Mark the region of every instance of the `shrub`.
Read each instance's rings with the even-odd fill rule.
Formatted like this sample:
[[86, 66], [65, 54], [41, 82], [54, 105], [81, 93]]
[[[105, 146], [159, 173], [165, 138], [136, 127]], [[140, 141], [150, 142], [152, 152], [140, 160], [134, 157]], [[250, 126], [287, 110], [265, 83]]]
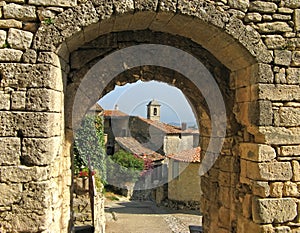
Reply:
[[114, 185], [118, 184], [121, 185], [127, 182], [136, 182], [141, 173], [141, 172], [144, 168], [144, 163], [143, 159], [138, 158], [133, 155], [130, 153], [123, 150], [120, 150], [113, 155], [108, 158], [107, 163], [107, 174], [108, 182], [114, 184]]

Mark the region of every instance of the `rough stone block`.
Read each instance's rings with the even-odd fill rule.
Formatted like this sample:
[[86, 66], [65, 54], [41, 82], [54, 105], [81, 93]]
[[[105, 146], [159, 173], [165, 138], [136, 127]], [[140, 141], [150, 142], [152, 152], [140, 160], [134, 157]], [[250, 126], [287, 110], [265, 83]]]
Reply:
[[[14, 212], [9, 222], [10, 222], [13, 227], [11, 228], [15, 231], [20, 232], [32, 232], [45, 231], [49, 231], [51, 225], [53, 220], [51, 216], [50, 215], [51, 212], [48, 213], [48, 215], [44, 213], [42, 215], [34, 212], [29, 212], [20, 208], [19, 209], [17, 205]], [[50, 231], [53, 232], [58, 232], [60, 231], [56, 229], [55, 231]], [[59, 216], [54, 214], [53, 214], [53, 216]]]
[[282, 146], [280, 149], [280, 156], [300, 156], [300, 146]]
[[251, 87], [253, 88], [252, 92], [255, 97], [256, 94], [258, 99], [276, 101], [287, 101], [300, 100], [300, 87], [297, 85], [281, 85], [263, 84], [259, 84], [256, 86]]
[[271, 161], [276, 158], [276, 154], [275, 149], [270, 146], [262, 144], [248, 143], [240, 143], [239, 147], [240, 149], [240, 154], [243, 159], [252, 161], [261, 162]]
[[34, 113], [30, 112], [0, 112], [0, 119], [3, 124], [0, 125], [0, 136], [14, 136], [21, 135], [27, 137], [48, 137], [57, 136], [61, 134], [62, 117], [60, 113], [48, 113], [42, 112], [38, 113], [38, 112]]
[[275, 181], [276, 180], [280, 180], [284, 181], [291, 180], [292, 176], [293, 176], [291, 164], [288, 162], [278, 162], [258, 163], [248, 161], [247, 164], [247, 177], [251, 179], [256, 180], [266, 181], [271, 180]]
[[57, 54], [56, 54], [52, 52], [40, 52], [38, 56], [38, 59], [37, 60], [39, 63], [50, 64], [54, 66], [59, 67], [60, 65], [60, 60]]
[[252, 181], [251, 185], [251, 189], [254, 195], [262, 197], [268, 197], [270, 194], [270, 187], [268, 183], [269, 182], [256, 181]]
[[35, 50], [31, 49], [27, 49], [23, 54], [22, 58], [23, 62], [28, 63], [32, 63], [32, 64], [36, 63], [37, 58], [37, 54]]
[[16, 203], [20, 202], [21, 198], [22, 186], [22, 184], [0, 184], [0, 206], [8, 206], [14, 204], [12, 203]]
[[38, 138], [24, 138], [22, 144], [22, 163], [26, 165], [47, 165], [51, 164], [54, 159], [58, 156], [60, 155], [61, 144], [61, 140], [58, 136], [54, 138], [44, 138], [46, 139]]
[[278, 35], [267, 35], [265, 39], [266, 47], [267, 45], [268, 49], [284, 49], [286, 45], [286, 40], [282, 37], [284, 36]]
[[263, 21], [262, 20], [262, 15], [258, 13], [252, 12], [253, 13], [248, 13], [245, 15], [245, 19], [244, 17], [245, 22], [249, 23], [250, 22], [257, 22], [255, 23]]
[[20, 138], [16, 138], [12, 137], [6, 138], [0, 137], [0, 164], [3, 165], [16, 165], [20, 164], [21, 149], [21, 145]]
[[272, 182], [270, 185], [270, 196], [272, 197], [281, 198], [283, 195], [283, 191], [284, 183], [280, 182]]
[[292, 54], [292, 65], [294, 66], [298, 66], [299, 68], [300, 64], [300, 51], [293, 51]]
[[33, 89], [28, 89], [26, 97], [26, 109], [32, 111], [40, 111], [57, 112], [61, 112], [62, 98], [62, 93], [58, 91], [47, 89], [43, 89], [31, 88]]
[[292, 162], [293, 173], [293, 177], [292, 180], [298, 182], [300, 181], [300, 166], [298, 161], [294, 160]]
[[297, 0], [285, 0], [285, 7], [292, 8], [292, 9], [296, 9], [300, 7], [300, 2]]
[[24, 91], [14, 91], [13, 93], [12, 91], [11, 98], [11, 109], [14, 110], [25, 110], [25, 104], [26, 96], [26, 92]]
[[8, 93], [3, 92], [5, 91], [0, 91], [0, 110], [9, 110], [10, 108], [10, 94]]
[[9, 29], [7, 41], [12, 48], [17, 49], [23, 50], [28, 49], [31, 45], [33, 37], [33, 33], [30, 32], [12, 28], [10, 29]]
[[292, 127], [288, 128], [282, 127], [259, 127], [257, 128], [255, 127], [251, 129], [251, 133], [255, 136], [255, 141], [257, 142], [276, 145], [281, 144], [279, 145], [288, 144], [286, 145], [299, 144], [300, 142], [300, 129], [297, 127]]
[[[0, 87], [7, 87], [30, 88], [48, 88], [61, 91], [63, 88], [61, 73], [60, 69], [51, 65], [45, 64], [38, 64], [34, 65], [28, 64], [17, 64], [12, 63], [8, 64], [0, 64], [0, 70], [2, 74], [2, 80], [0, 84]], [[1, 49], [0, 52], [1, 54]]]
[[279, 125], [282, 126], [290, 127], [291, 126], [300, 126], [300, 108], [288, 107], [281, 107], [279, 110]]
[[249, 11], [250, 11], [262, 13], [275, 13], [277, 9], [278, 8], [276, 3], [271, 2], [259, 1], [254, 1], [250, 3]]
[[19, 50], [14, 49], [10, 49], [4, 48], [6, 49], [0, 49], [0, 62], [20, 62], [23, 54], [23, 52]]
[[300, 69], [298, 68], [288, 68], [287, 71], [287, 84], [300, 84]]
[[172, 12], [176, 12], [176, 10], [177, 0], [162, 0], [158, 2], [160, 3], [159, 6], [159, 10], [161, 11]]
[[0, 111], [0, 123], [1, 121], [0, 128], [0, 136], [4, 136], [4, 137], [8, 136], [9, 137], [16, 137], [17, 135], [16, 128], [15, 130], [16, 120], [12, 113], [7, 111]]
[[0, 28], [6, 29], [9, 28], [16, 28], [21, 29], [22, 27], [22, 22], [14, 19], [0, 19]]
[[61, 34], [59, 30], [53, 25], [44, 25], [40, 26], [36, 34], [35, 33], [35, 38], [33, 42], [33, 49], [44, 50], [48, 51], [46, 50], [54, 51], [57, 49], [57, 45], [61, 43], [64, 39], [62, 38], [64, 38]]
[[29, 0], [29, 4], [34, 5], [36, 5], [41, 6], [39, 5], [48, 6], [54, 6], [65, 7], [69, 7], [76, 6], [77, 4], [77, 0]]
[[20, 131], [23, 135], [25, 137], [48, 137], [59, 136], [61, 133], [62, 116], [58, 113], [52, 113], [38, 112], [34, 113], [28, 112], [17, 112], [14, 114], [17, 121], [17, 123], [14, 127]]
[[7, 32], [4, 30], [0, 30], [0, 48], [3, 48], [6, 42]]
[[274, 74], [270, 65], [259, 63], [257, 69], [258, 67], [258, 70], [257, 75], [252, 75], [254, 76], [252, 82], [253, 83], [273, 83], [274, 81]]
[[158, 2], [160, 1], [157, 0], [134, 0], [135, 6], [135, 10], [144, 11], [156, 11], [158, 6]]
[[52, 191], [51, 188], [55, 188], [54, 184], [50, 185], [50, 181], [45, 181], [47, 182], [33, 182], [24, 184], [24, 188], [22, 194], [22, 202], [20, 206], [23, 209], [31, 209], [35, 212], [41, 215], [45, 214], [45, 210], [49, 208], [51, 204], [52, 197], [50, 192]]
[[299, 190], [298, 192], [298, 187], [297, 183], [294, 183], [289, 181], [284, 183], [283, 191], [283, 195], [287, 197], [299, 197], [300, 195]]
[[277, 33], [288, 32], [292, 32], [293, 30], [289, 25], [288, 23], [284, 22], [268, 22], [264, 23], [259, 23], [258, 26], [258, 31], [261, 33]]
[[244, 12], [246, 12], [248, 9], [250, 5], [250, 1], [248, 0], [241, 0], [237, 1], [233, 0], [229, 0], [228, 3], [228, 5], [232, 8], [240, 10]]
[[48, 179], [49, 179], [49, 168], [47, 167], [36, 167], [16, 166], [11, 166], [7, 167], [0, 167], [0, 181], [3, 182], [23, 183], [27, 182], [38, 181], [44, 181]]
[[34, 6], [22, 5], [17, 4], [13, 3], [12, 3], [5, 5], [3, 8], [4, 18], [9, 19], [15, 19], [25, 21], [33, 21], [37, 20], [36, 9]]
[[274, 59], [275, 64], [279, 65], [288, 66], [290, 65], [292, 56], [292, 52], [291, 51], [283, 50], [275, 50], [274, 53], [275, 58]]
[[249, 116], [251, 120], [251, 123], [256, 125], [263, 126], [268, 126], [273, 124], [273, 116], [272, 105], [271, 101], [258, 101], [256, 102], [251, 102], [249, 110]]
[[295, 9], [294, 15], [295, 29], [296, 31], [300, 31], [300, 9]]
[[252, 205], [253, 218], [254, 222], [259, 223], [267, 224], [268, 223], [282, 223], [290, 221], [293, 221], [297, 215], [297, 205], [295, 201], [291, 198], [279, 198], [281, 199], [273, 198], [275, 199], [267, 198], [264, 199], [254, 198]]
[[122, 0], [120, 1], [114, 1], [113, 3], [117, 14], [120, 14], [132, 12], [134, 11], [134, 1], [132, 0]]

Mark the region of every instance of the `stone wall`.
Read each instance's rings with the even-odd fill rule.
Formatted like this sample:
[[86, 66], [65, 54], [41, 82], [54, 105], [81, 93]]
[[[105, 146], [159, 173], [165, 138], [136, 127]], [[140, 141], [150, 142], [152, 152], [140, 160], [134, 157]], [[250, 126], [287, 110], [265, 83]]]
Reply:
[[176, 201], [180, 201], [188, 203], [189, 202], [196, 201], [200, 202], [201, 197], [202, 193], [200, 185], [200, 178], [198, 174], [199, 172], [199, 163], [192, 163], [190, 164], [182, 162], [179, 162], [179, 173], [178, 177], [173, 178], [173, 164], [171, 159], [168, 165], [168, 176], [170, 180], [168, 183], [168, 199]]
[[[207, 150], [211, 122], [205, 101], [195, 86], [175, 72], [166, 72], [166, 76], [153, 75], [154, 71], [165, 74], [165, 68], [130, 69], [110, 82], [100, 77], [96, 80], [106, 88], [103, 94], [95, 84], [90, 90], [78, 89], [79, 83], [95, 63], [113, 51], [135, 44], [155, 42], [183, 49], [198, 58], [211, 72], [219, 85], [226, 104], [227, 120], [227, 133], [221, 155], [213, 168], [201, 180], [203, 195], [201, 206], [204, 216], [204, 232], [228, 232], [299, 232], [299, 181], [300, 129], [299, 117], [300, 87], [300, 55], [300, 2], [296, 0], [238, 1], [230, 0], [200, 1], [178, 0], [128, 0], [124, 1], [96, 0], [8, 0], [0, 2], [0, 144], [1, 151], [0, 166], [0, 229], [4, 232], [68, 232], [72, 226], [70, 210], [72, 119], [76, 122], [104, 93], [113, 89], [114, 85], [143, 80], [155, 79], [179, 87], [189, 99], [197, 115], [202, 134], [200, 139], [203, 153]], [[76, 110], [77, 116], [71, 114], [77, 100], [74, 96], [80, 96], [81, 105]]]
[[[93, 223], [92, 212], [89, 191], [88, 177], [84, 178], [75, 178], [74, 183], [73, 206], [73, 211], [74, 213], [73, 218], [73, 222], [74, 226], [78, 227], [83, 226], [94, 226], [94, 233], [105, 233], [105, 222], [104, 203], [105, 199], [102, 193], [98, 192], [94, 195], [93, 199], [94, 205], [94, 221]], [[97, 191], [102, 191], [101, 189]]]

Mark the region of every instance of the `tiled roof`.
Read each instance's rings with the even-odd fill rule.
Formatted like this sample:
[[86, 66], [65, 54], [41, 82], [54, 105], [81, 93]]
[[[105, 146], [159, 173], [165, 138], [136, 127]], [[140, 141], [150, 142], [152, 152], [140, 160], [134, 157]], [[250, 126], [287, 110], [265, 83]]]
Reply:
[[160, 154], [152, 150], [145, 147], [135, 139], [131, 137], [116, 137], [115, 139], [116, 141], [123, 149], [139, 156], [142, 157], [145, 155], [147, 155], [145, 156], [153, 161], [161, 160], [165, 159], [165, 156], [163, 156]]
[[104, 110], [104, 116], [109, 117], [109, 116], [112, 117], [117, 117], [128, 116], [126, 113], [122, 112], [119, 110]]
[[180, 129], [182, 128], [177, 127], [164, 123], [158, 121], [154, 121], [149, 119], [141, 118], [143, 117], [138, 117], [139, 120], [143, 121], [149, 125], [150, 125], [159, 129], [164, 132], [168, 134], [180, 134], [185, 132]]
[[181, 151], [173, 154], [171, 154], [167, 156], [168, 158], [183, 162], [193, 163], [200, 162], [200, 156], [201, 148], [199, 147], [195, 147], [197, 148], [191, 148], [193, 149]]

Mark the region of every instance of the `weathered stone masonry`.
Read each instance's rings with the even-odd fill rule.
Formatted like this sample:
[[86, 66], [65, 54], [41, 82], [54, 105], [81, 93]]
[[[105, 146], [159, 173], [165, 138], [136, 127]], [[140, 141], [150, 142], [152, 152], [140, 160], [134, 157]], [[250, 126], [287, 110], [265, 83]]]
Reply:
[[[186, 0], [90, 0], [12, 0], [0, 2], [0, 152], [0, 232], [69, 232], [72, 226], [71, 217], [71, 182], [72, 108], [75, 94], [83, 96], [83, 107], [77, 111], [82, 113], [104, 93], [85, 93], [78, 88], [80, 81], [95, 62], [117, 49], [140, 43], [159, 43], [171, 45], [188, 51], [207, 65], [216, 64], [216, 69], [209, 68], [219, 84], [227, 106], [227, 133], [220, 157], [215, 165], [202, 179], [203, 196], [201, 200], [205, 232], [242, 232], [300, 232], [300, 86], [300, 0], [271, 0], [263, 1], [241, 0], [192, 1]], [[187, 95], [196, 111], [201, 129], [201, 146], [205, 153], [210, 133], [210, 119], [206, 107], [192, 95], [199, 91], [175, 73], [176, 81], [156, 75], [145, 76], [131, 75], [145, 73], [153, 68], [143, 67], [136, 72], [130, 70], [123, 75], [114, 79], [107, 91], [119, 83], [133, 82], [137, 79], [157, 79], [178, 86]], [[83, 65], [78, 60], [84, 54]], [[205, 49], [207, 57], [200, 55]], [[162, 40], [158, 41], [155, 35], [159, 35]]]

